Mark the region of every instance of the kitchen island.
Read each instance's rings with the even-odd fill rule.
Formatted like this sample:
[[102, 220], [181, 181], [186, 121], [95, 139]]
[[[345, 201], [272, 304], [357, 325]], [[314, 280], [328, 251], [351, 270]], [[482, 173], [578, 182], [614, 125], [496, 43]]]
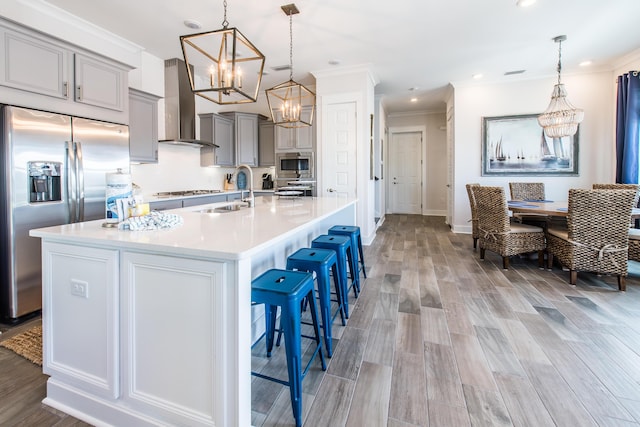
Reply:
[[332, 198], [295, 198], [257, 197], [255, 207], [220, 213], [214, 209], [228, 202], [169, 211], [181, 215], [185, 223], [173, 229], [154, 231], [123, 231], [102, 227], [103, 220], [31, 230], [30, 235], [42, 238], [43, 286], [43, 370], [49, 376], [45, 403], [94, 425], [132, 425], [247, 426], [251, 425], [251, 343], [262, 333], [261, 307], [251, 307], [251, 279], [270, 267], [284, 268], [287, 256], [298, 248], [310, 246], [311, 240], [336, 224], [355, 224], [356, 200]]

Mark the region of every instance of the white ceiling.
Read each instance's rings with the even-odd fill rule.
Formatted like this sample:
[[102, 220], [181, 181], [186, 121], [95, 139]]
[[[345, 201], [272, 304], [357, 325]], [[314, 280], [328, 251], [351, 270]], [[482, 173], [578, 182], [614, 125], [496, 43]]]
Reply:
[[[539, 0], [529, 8], [516, 7], [516, 0], [295, 0], [300, 13], [293, 16], [293, 51], [294, 79], [307, 85], [313, 82], [310, 72], [342, 67], [369, 65], [378, 83], [375, 88], [376, 95], [382, 95], [388, 112], [423, 111], [444, 111], [444, 98], [448, 83], [473, 84], [472, 74], [482, 73], [484, 82], [500, 82], [554, 75], [558, 54], [554, 36], [566, 34], [568, 38], [562, 45], [563, 74], [607, 70], [624, 56], [640, 48], [640, 0]], [[143, 47], [150, 53], [163, 59], [182, 57], [179, 40], [179, 35], [221, 29], [223, 17], [223, 0], [46, 0], [52, 4]], [[289, 71], [272, 71], [271, 67], [289, 65], [289, 19], [279, 7], [289, 0], [228, 0], [227, 18], [230, 26], [238, 28], [266, 57], [265, 69], [269, 71], [260, 88], [265, 89], [289, 79]], [[191, 30], [182, 23], [187, 19], [195, 19], [203, 25], [201, 30]], [[505, 71], [526, 70], [522, 75], [504, 76]], [[584, 59], [594, 62], [587, 69], [577, 66]], [[414, 95], [419, 101], [415, 103], [408, 102]], [[340, 61], [339, 65], [329, 65], [332, 60]]]

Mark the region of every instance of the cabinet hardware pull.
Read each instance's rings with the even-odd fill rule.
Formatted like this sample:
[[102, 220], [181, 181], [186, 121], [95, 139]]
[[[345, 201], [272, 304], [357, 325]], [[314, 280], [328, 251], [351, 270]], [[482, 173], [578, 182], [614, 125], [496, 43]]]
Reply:
[[82, 87], [83, 86], [79, 85], [77, 87], [77, 101], [82, 101]]
[[69, 94], [68, 82], [63, 82], [63, 96], [66, 98], [68, 98]]

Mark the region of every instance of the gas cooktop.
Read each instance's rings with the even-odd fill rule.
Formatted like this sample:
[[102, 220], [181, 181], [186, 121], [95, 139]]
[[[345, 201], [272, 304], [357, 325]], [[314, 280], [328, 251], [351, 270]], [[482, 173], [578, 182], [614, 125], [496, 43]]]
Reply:
[[184, 191], [179, 191], [159, 192], [152, 195], [158, 197], [170, 197], [183, 196], [204, 195], [213, 194], [222, 192], [222, 190], [182, 190]]

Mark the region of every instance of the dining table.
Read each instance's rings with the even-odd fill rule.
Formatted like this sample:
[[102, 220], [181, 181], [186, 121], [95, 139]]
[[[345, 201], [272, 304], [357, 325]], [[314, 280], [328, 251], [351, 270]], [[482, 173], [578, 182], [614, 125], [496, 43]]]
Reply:
[[[508, 209], [515, 213], [533, 213], [553, 216], [566, 217], [568, 214], [568, 201], [536, 200], [508, 200], [507, 203]], [[640, 219], [640, 208], [633, 208], [631, 216], [634, 219]]]

